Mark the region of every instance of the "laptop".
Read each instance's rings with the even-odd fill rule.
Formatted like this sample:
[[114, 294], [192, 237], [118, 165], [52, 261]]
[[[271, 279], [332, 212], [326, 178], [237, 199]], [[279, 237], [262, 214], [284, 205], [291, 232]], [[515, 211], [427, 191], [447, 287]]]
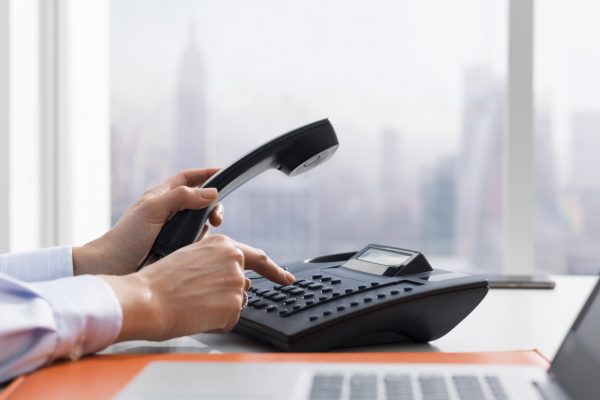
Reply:
[[392, 399], [491, 399], [495, 400], [516, 399], [600, 399], [600, 285], [599, 281], [563, 342], [548, 372], [540, 367], [512, 365], [433, 364], [292, 363], [237, 363], [153, 362], [148, 365], [117, 395], [117, 399], [210, 399], [255, 400], [280, 399], [303, 400], [365, 399], [381, 400]]

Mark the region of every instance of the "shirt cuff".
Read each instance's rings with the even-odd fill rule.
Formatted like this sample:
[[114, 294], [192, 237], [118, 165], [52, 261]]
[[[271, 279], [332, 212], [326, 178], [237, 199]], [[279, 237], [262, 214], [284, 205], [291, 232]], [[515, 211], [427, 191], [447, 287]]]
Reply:
[[77, 359], [83, 355], [101, 350], [113, 343], [120, 332], [122, 321], [122, 309], [116, 295], [108, 283], [101, 278], [89, 275], [33, 284], [38, 292], [50, 305], [54, 313], [58, 335], [58, 342], [52, 359], [63, 358]]
[[33, 282], [46, 281], [73, 276], [72, 246], [60, 246], [58, 247], [52, 247], [34, 251], [17, 252], [3, 255], [0, 256], [0, 272], [22, 281]]

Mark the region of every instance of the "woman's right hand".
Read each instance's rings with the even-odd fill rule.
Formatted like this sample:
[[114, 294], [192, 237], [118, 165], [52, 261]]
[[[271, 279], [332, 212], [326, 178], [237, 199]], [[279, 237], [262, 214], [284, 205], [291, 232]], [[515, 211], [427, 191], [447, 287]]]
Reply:
[[251, 281], [244, 276], [244, 268], [251, 269], [273, 281], [285, 285], [291, 284], [295, 279], [293, 275], [276, 265], [263, 251], [235, 241], [223, 235], [213, 235], [181, 249], [136, 273], [124, 276], [102, 276], [114, 290], [123, 309], [123, 320], [120, 334], [116, 341], [139, 339], [160, 340], [203, 332], [226, 332], [232, 329], [238, 321], [244, 297], [243, 292], [249, 288]]

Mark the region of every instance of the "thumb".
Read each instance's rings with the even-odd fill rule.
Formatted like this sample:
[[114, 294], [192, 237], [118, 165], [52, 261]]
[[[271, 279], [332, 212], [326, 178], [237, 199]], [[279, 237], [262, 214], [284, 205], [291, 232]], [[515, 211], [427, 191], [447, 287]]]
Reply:
[[189, 209], [194, 210], [204, 208], [213, 202], [217, 197], [218, 191], [214, 188], [199, 188], [183, 186], [179, 186], [166, 192], [159, 196], [154, 200], [155, 204], [152, 208], [156, 217], [165, 220], [175, 213], [182, 210]]

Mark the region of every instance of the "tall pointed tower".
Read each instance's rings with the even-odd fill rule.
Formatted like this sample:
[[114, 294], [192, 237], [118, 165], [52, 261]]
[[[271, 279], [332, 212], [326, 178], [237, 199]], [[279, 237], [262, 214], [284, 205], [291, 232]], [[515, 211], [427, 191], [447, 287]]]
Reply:
[[196, 35], [195, 22], [190, 23], [188, 42], [182, 55], [179, 68], [176, 104], [176, 137], [175, 152], [173, 156], [173, 162], [174, 172], [184, 169], [191, 168], [205, 167], [207, 162], [206, 157], [206, 112], [205, 81], [203, 63], [196, 41]]

